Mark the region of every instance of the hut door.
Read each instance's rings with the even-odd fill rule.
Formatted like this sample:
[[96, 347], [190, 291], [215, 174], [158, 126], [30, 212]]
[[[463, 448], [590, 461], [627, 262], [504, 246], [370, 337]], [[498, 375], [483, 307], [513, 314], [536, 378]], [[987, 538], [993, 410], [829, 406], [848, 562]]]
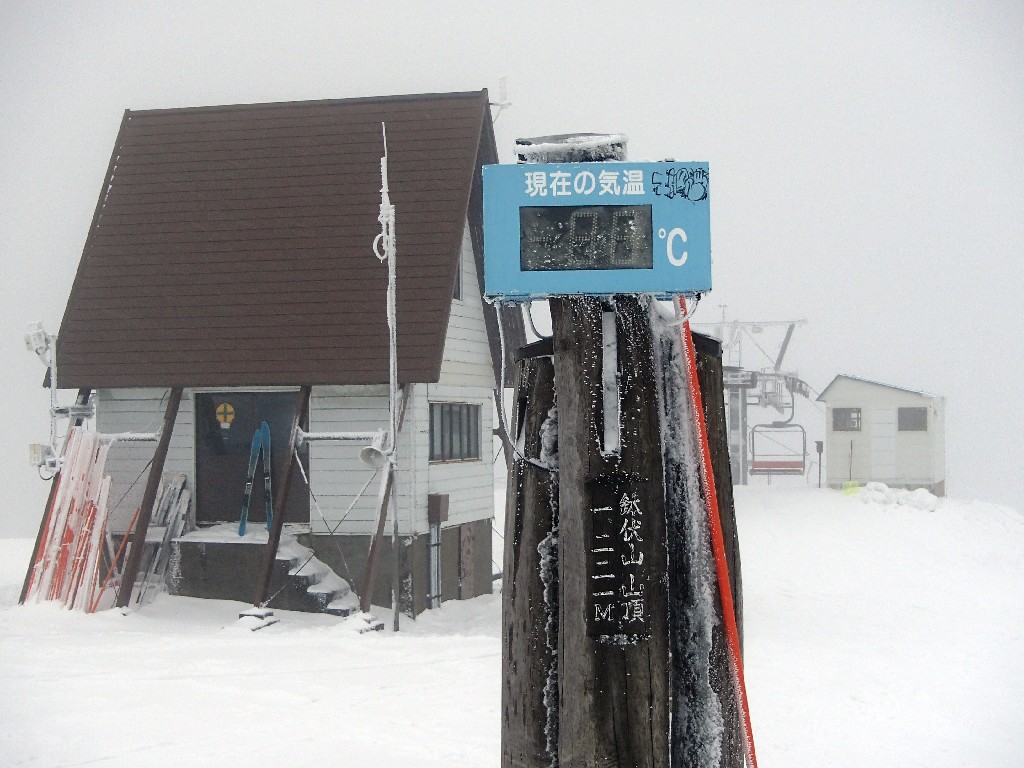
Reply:
[[[232, 522], [239, 521], [253, 434], [263, 421], [267, 421], [271, 431], [272, 455], [272, 481], [276, 487], [288, 457], [288, 438], [298, 392], [218, 392], [195, 394], [196, 446], [196, 518], [198, 523]], [[293, 481], [284, 518], [286, 522], [309, 523], [309, 495], [299, 477], [297, 482]], [[250, 503], [248, 519], [253, 522], [266, 520], [263, 496], [263, 460], [257, 464], [254, 487]], [[308, 449], [300, 449], [300, 458], [308, 474]]]

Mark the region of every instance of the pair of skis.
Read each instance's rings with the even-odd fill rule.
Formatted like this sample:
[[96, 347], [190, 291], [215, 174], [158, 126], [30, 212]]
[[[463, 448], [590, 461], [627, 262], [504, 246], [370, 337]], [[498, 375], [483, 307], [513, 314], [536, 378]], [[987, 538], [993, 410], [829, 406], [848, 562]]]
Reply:
[[266, 529], [271, 531], [273, 516], [273, 509], [271, 479], [271, 443], [270, 428], [267, 422], [263, 421], [260, 427], [254, 431], [252, 440], [239, 528], [239, 535], [244, 536], [246, 532], [247, 520], [254, 481], [256, 466], [261, 455], [263, 459], [264, 499], [264, 505], [266, 513]]

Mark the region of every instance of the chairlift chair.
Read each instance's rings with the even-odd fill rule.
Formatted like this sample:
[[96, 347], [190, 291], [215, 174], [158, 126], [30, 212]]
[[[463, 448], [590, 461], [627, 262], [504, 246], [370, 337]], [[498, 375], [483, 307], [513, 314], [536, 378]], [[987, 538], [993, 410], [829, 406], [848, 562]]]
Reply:
[[801, 425], [790, 422], [774, 422], [755, 425], [750, 431], [750, 446], [751, 460], [749, 470], [749, 475], [802, 475], [806, 472], [807, 456], [807, 442], [806, 431]]

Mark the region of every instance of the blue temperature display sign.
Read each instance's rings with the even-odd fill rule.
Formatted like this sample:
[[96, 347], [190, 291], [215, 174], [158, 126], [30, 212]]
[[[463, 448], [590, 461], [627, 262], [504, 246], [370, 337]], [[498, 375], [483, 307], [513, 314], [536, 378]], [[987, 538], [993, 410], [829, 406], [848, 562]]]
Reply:
[[496, 165], [484, 166], [485, 293], [488, 297], [519, 301], [561, 295], [609, 295], [619, 293], [642, 293], [665, 297], [711, 290], [709, 187], [708, 163], [651, 163], [605, 162], [601, 163]]

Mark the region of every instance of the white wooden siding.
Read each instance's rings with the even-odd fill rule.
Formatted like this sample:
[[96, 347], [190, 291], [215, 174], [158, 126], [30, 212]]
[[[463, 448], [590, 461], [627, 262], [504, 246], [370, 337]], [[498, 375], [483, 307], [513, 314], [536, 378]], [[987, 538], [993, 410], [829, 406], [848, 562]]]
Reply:
[[472, 386], [485, 388], [489, 391], [496, 386], [483, 312], [483, 301], [480, 293], [475, 260], [467, 223], [464, 229], [461, 257], [462, 300], [453, 300], [447, 333], [439, 383], [460, 386]]
[[[493, 391], [495, 382], [472, 244], [467, 223], [464, 231], [462, 253], [462, 300], [453, 301], [439, 383], [427, 385], [419, 402], [421, 419], [417, 424], [417, 452], [423, 459], [421, 502], [425, 510], [427, 493], [449, 494], [449, 518], [444, 527], [493, 517]], [[429, 462], [429, 406], [431, 402], [469, 403], [480, 406], [480, 461]]]
[[[106, 469], [112, 480], [110, 495], [111, 531], [124, 532], [141, 502], [149, 472], [147, 466], [155, 454], [156, 442], [129, 443], [116, 441], [109, 452]], [[155, 389], [98, 390], [95, 396], [97, 405], [96, 428], [100, 433], [120, 433], [127, 432], [148, 433], [157, 432], [161, 428], [169, 390]], [[187, 486], [195, 494], [193, 400], [191, 390], [186, 390], [183, 395], [170, 441], [164, 472], [183, 473], [188, 477]]]
[[[359, 451], [365, 446], [358, 442], [310, 442], [310, 483], [315, 498], [309, 506], [313, 533], [328, 533], [328, 526], [340, 534], [369, 534], [375, 530], [378, 510], [377, 502], [382, 472], [376, 473], [359, 459]], [[314, 387], [311, 398], [309, 427], [311, 432], [374, 431], [388, 427], [388, 394], [385, 386]], [[409, 535], [426, 530], [426, 498], [418, 503], [414, 481], [417, 458], [414, 445], [415, 425], [419, 416], [414, 402], [419, 388], [414, 385], [397, 446], [398, 470], [395, 484], [400, 535]], [[386, 531], [390, 534], [392, 527], [390, 506]], [[356, 501], [360, 489], [372, 478], [370, 484]]]
[[[438, 384], [427, 386], [425, 411], [429, 410], [429, 403], [451, 402], [472, 404], [480, 406], [480, 460], [445, 462], [427, 462], [426, 493], [449, 494], [449, 518], [445, 526], [452, 526], [493, 516], [493, 442], [491, 438], [493, 427], [491, 391], [473, 387], [462, 387]], [[429, 456], [429, 420], [424, 418], [419, 432], [423, 456]]]

